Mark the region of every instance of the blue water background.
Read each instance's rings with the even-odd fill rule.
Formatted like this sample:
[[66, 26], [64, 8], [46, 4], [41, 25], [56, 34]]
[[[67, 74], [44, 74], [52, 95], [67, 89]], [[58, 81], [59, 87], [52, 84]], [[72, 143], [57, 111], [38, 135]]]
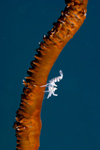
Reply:
[[[63, 50], [60, 55], [53, 67], [50, 73], [48, 80], [59, 75], [60, 68], [64, 74], [64, 78], [58, 84], [57, 97], [52, 96], [49, 100], [46, 99], [47, 95], [45, 95], [43, 103], [41, 116], [42, 120], [42, 127], [40, 139], [40, 146], [39, 150], [100, 150], [100, 1], [89, 0], [87, 18], [82, 26], [75, 36], [70, 41]], [[1, 83], [0, 90], [0, 150], [15, 150], [16, 142], [15, 132], [12, 127], [15, 120], [15, 113], [19, 107], [20, 101], [20, 97], [23, 88], [22, 81], [27, 74], [26, 72], [30, 66], [31, 59], [32, 61], [36, 53], [35, 49], [39, 47], [38, 43], [42, 41], [43, 36], [53, 27], [53, 22], [56, 22], [58, 17], [60, 16], [60, 12], [65, 8], [64, 0], [49, 0], [51, 1], [43, 0], [1, 0], [0, 3], [0, 71], [0, 85]]]

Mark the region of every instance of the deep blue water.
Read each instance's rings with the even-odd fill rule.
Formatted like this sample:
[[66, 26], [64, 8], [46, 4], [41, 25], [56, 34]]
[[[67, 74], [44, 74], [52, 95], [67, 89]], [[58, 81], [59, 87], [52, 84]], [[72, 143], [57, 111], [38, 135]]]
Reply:
[[[100, 1], [89, 0], [87, 18], [81, 28], [70, 42], [66, 46], [60, 55], [53, 67], [50, 73], [49, 78], [50, 79], [59, 75], [60, 68], [64, 74], [64, 78], [59, 82], [57, 91], [58, 97], [52, 97], [48, 100], [46, 99], [47, 95], [46, 94], [44, 98], [41, 116], [42, 120], [42, 129], [40, 139], [40, 146], [39, 150], [84, 150], [100, 150]], [[57, 19], [60, 15], [60, 11], [64, 9], [65, 5], [64, 0], [49, 0], [51, 1], [43, 0], [0, 0], [0, 63], [1, 67], [0, 80], [1, 85], [0, 92], [0, 137], [0, 150], [15, 150], [16, 142], [15, 132], [12, 127], [15, 120], [15, 111], [19, 108], [20, 100], [20, 96], [22, 92], [23, 87], [22, 83], [22, 79], [27, 75], [26, 72], [30, 66], [30, 62], [34, 59], [35, 49], [39, 47], [38, 42], [41, 42], [43, 35], [53, 27], [52, 23], [57, 21]]]

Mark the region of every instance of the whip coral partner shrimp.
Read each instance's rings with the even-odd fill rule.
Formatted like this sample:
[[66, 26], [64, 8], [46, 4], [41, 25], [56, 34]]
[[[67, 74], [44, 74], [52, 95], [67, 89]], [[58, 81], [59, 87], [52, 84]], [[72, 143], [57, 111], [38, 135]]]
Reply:
[[59, 71], [60, 75], [60, 76], [54, 78], [48, 81], [50, 82], [45, 85], [41, 86], [42, 87], [48, 87], [48, 91], [43, 91], [45, 92], [49, 92], [48, 97], [47, 95], [47, 100], [50, 96], [51, 98], [51, 95], [57, 96], [59, 95], [54, 93], [55, 91], [56, 89], [57, 91], [57, 84], [56, 86], [55, 82], [59, 82], [63, 77], [63, 75], [62, 70]]

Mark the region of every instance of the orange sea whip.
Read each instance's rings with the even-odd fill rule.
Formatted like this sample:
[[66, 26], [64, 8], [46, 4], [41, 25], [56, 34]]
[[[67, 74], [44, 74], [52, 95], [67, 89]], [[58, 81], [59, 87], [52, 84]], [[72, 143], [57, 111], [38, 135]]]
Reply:
[[41, 86], [46, 84], [48, 76], [49, 73], [52, 67], [58, 56], [66, 44], [74, 35], [79, 29], [83, 23], [86, 17], [86, 9], [88, 1], [89, 0], [65, 0], [66, 4], [65, 10], [61, 12], [61, 16], [60, 17], [56, 23], [54, 23], [54, 27], [48, 33], [48, 35], [43, 37], [43, 42], [40, 43], [40, 47], [37, 50], [38, 54], [35, 55], [35, 59], [31, 63], [31, 68], [29, 68], [28, 72], [29, 76], [23, 82], [25, 86], [23, 90], [24, 95], [23, 93], [21, 96], [21, 102], [20, 107], [16, 113], [16, 121], [14, 124], [14, 128], [16, 129], [17, 143], [17, 147], [16, 145], [17, 150], [38, 150], [40, 144], [39, 143], [39, 139], [41, 128], [41, 121], [40, 116], [43, 98], [44, 96], [45, 87], [40, 88], [42, 87]]

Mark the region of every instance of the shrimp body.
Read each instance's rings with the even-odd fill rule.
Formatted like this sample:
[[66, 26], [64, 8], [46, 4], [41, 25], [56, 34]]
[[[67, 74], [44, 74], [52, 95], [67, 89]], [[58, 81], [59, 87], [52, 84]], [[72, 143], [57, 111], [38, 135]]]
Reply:
[[49, 81], [50, 82], [45, 85], [41, 86], [42, 87], [48, 87], [48, 90], [43, 92], [48, 92], [49, 93], [47, 97], [47, 100], [50, 96], [51, 98], [51, 95], [58, 96], [58, 94], [55, 94], [55, 92], [57, 89], [57, 84], [56, 86], [55, 82], [59, 82], [63, 77], [63, 73], [61, 69], [60, 72], [59, 70], [60, 76], [54, 78]]

